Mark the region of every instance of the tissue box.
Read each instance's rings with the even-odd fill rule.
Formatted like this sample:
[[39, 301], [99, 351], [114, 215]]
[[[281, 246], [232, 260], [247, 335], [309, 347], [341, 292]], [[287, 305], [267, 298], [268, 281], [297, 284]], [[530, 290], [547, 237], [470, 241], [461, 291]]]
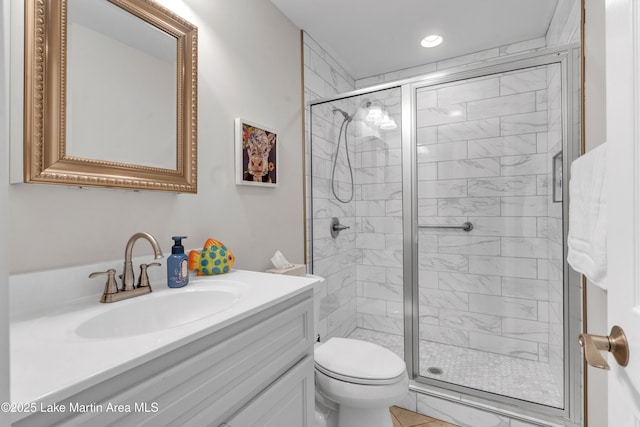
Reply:
[[306, 272], [306, 264], [294, 264], [293, 267], [288, 268], [284, 269], [278, 269], [274, 268], [266, 270], [267, 273], [280, 274], [290, 275], [297, 276], [303, 276]]

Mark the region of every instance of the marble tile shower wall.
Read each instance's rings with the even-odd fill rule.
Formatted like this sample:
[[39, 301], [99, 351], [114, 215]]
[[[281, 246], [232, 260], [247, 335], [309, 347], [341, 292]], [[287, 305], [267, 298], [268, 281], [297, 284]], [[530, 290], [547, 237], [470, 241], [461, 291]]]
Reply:
[[[419, 90], [417, 97], [417, 119], [419, 223], [457, 225], [470, 221], [474, 226], [472, 233], [456, 230], [421, 229], [419, 238], [420, 338], [427, 340], [547, 362], [549, 357], [551, 304], [550, 287], [550, 251], [558, 248], [549, 244], [557, 224], [549, 220], [549, 211], [557, 212], [550, 199], [550, 162], [553, 156], [548, 151], [550, 129], [561, 125], [558, 98], [553, 96], [554, 109], [549, 109], [549, 85], [546, 66]], [[562, 260], [561, 233], [559, 247]]]
[[382, 130], [373, 125], [369, 127], [365, 122], [360, 122], [356, 148], [358, 158], [356, 179], [359, 189], [356, 210], [357, 231], [356, 246], [358, 253], [356, 269], [357, 285], [357, 327], [400, 335], [404, 334], [403, 317], [403, 232], [402, 191], [402, 154], [400, 125], [401, 121], [401, 88], [395, 88], [362, 96], [370, 101], [379, 102], [399, 126], [393, 130]]
[[[305, 105], [315, 99], [329, 97], [352, 90], [444, 69], [467, 68], [472, 64], [510, 55], [534, 51], [546, 47], [579, 41], [579, 5], [579, 0], [559, 0], [557, 9], [546, 36], [442, 61], [362, 79], [356, 80], [326, 51], [307, 34], [303, 32], [304, 72], [304, 91]], [[385, 267], [385, 282], [388, 286], [379, 287], [378, 298], [371, 298], [371, 291], [364, 292], [363, 287], [365, 282], [379, 283], [382, 271], [380, 267], [363, 264], [365, 247], [354, 255], [358, 261], [355, 273], [342, 272], [344, 279], [339, 275], [330, 275], [325, 283], [317, 288], [316, 311], [319, 321], [316, 326], [316, 332], [322, 334], [323, 338], [328, 335], [344, 335], [353, 328], [356, 308], [355, 298], [348, 296], [350, 291], [342, 290], [343, 284], [350, 290], [351, 277], [356, 276], [358, 285], [358, 324], [373, 327], [374, 323], [387, 325], [385, 329], [403, 333], [397, 318], [399, 311], [397, 287], [401, 282], [400, 270], [394, 270], [395, 267]], [[310, 175], [312, 159], [309, 154], [306, 158], [307, 232], [307, 257], [312, 257], [312, 238], [311, 182]], [[305, 107], [305, 118], [306, 152], [311, 153], [309, 139], [310, 109]], [[313, 271], [324, 276], [322, 257], [317, 254], [313, 259], [318, 263]], [[375, 206], [373, 201], [365, 202], [359, 201], [360, 211], [365, 204]], [[372, 245], [361, 240], [353, 245]], [[374, 317], [382, 312], [384, 305], [385, 316]], [[385, 236], [385, 241], [394, 238]], [[330, 204], [328, 200], [319, 203]]]
[[[313, 119], [308, 102], [351, 91], [355, 88], [354, 78], [307, 34], [303, 32], [305, 120], [306, 149], [305, 168], [306, 172], [307, 258], [313, 260], [313, 273], [325, 277], [325, 281], [315, 288], [315, 333], [320, 334], [323, 340], [331, 336], [345, 336], [356, 326], [356, 313], [355, 218], [355, 202], [344, 204], [337, 203], [331, 192], [330, 182], [331, 174], [331, 159], [337, 148], [337, 141], [343, 117], [332, 112], [334, 106], [351, 113], [355, 108], [354, 102], [344, 101], [313, 107]], [[339, 158], [336, 173], [337, 190], [339, 195], [347, 195], [351, 190], [343, 152]], [[329, 221], [334, 215], [352, 228], [341, 234], [340, 239], [332, 239], [329, 234]], [[313, 126], [313, 148], [309, 139], [309, 126]], [[351, 159], [355, 158], [355, 150], [350, 151]], [[353, 138], [353, 128], [349, 135]]]
[[[312, 176], [312, 193], [313, 237], [312, 248], [314, 273], [325, 277], [326, 294], [321, 295], [318, 302], [319, 316], [319, 332], [323, 338], [331, 336], [344, 336], [356, 327], [356, 213], [357, 187], [352, 187], [346, 152], [345, 135], [341, 135], [341, 145], [337, 145], [341, 127], [343, 132], [348, 128], [343, 125], [343, 115], [333, 112], [334, 106], [349, 112], [354, 110], [353, 101], [343, 101], [314, 106], [312, 111], [313, 139], [311, 172]], [[347, 132], [349, 155], [352, 170], [355, 169], [356, 152], [353, 145], [354, 139], [353, 126], [349, 126]], [[336, 217], [350, 229], [341, 232], [337, 238], [333, 238], [330, 233], [330, 222], [332, 217]], [[333, 158], [338, 153], [333, 185], [331, 179], [333, 167]], [[353, 199], [347, 203], [338, 202], [333, 193], [334, 189], [340, 199], [349, 200], [353, 191]]]
[[538, 234], [546, 238], [548, 246], [548, 265], [547, 269], [548, 291], [548, 305], [549, 339], [547, 353], [550, 368], [556, 384], [560, 387], [563, 383], [564, 365], [563, 343], [564, 337], [564, 290], [563, 273], [564, 263], [563, 204], [561, 195], [553, 195], [554, 179], [563, 179], [554, 176], [554, 157], [563, 151], [562, 104], [561, 90], [562, 88], [561, 69], [559, 65], [547, 66], [547, 108], [548, 130], [546, 162], [549, 168], [547, 178], [547, 191], [548, 195], [547, 218], [538, 218]]

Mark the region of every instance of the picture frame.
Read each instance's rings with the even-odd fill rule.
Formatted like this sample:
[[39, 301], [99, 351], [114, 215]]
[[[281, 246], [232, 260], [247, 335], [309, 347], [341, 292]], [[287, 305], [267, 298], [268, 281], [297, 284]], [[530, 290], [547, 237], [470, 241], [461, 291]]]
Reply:
[[266, 126], [238, 117], [235, 121], [235, 177], [236, 185], [243, 185], [269, 187], [278, 187], [279, 183], [278, 174], [279, 166], [278, 161], [279, 143], [276, 131]]

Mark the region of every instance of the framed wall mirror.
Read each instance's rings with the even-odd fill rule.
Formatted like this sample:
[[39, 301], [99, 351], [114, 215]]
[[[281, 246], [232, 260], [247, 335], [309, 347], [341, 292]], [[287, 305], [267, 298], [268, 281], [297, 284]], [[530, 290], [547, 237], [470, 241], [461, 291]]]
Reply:
[[152, 0], [27, 0], [25, 7], [24, 182], [123, 188], [196, 193], [197, 189], [197, 27]]

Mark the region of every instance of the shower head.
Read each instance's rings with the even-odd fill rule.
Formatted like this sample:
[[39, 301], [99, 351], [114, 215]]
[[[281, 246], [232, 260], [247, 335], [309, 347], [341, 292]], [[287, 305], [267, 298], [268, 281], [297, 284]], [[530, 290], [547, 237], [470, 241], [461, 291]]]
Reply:
[[353, 117], [343, 110], [339, 108], [335, 107], [334, 107], [333, 111], [334, 115], [337, 111], [343, 115], [345, 121], [351, 122], [353, 118]]

